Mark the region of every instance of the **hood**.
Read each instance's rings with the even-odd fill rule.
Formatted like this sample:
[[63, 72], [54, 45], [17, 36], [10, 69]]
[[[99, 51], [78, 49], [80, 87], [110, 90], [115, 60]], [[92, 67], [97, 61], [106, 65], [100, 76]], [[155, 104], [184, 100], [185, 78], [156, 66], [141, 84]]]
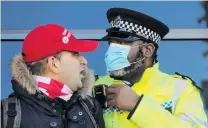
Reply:
[[[14, 86], [20, 86], [24, 89], [30, 94], [35, 94], [38, 90], [37, 82], [36, 82], [35, 78], [29, 70], [21, 55], [18, 55], [14, 57], [13, 58], [10, 65], [11, 65], [12, 72], [12, 76], [15, 81], [19, 83], [18, 84]], [[84, 87], [78, 90], [79, 94], [83, 97], [85, 97], [88, 92], [91, 91], [92, 88], [94, 84], [95, 80], [94, 75], [92, 71], [86, 68], [85, 76], [82, 80], [83, 86]]]

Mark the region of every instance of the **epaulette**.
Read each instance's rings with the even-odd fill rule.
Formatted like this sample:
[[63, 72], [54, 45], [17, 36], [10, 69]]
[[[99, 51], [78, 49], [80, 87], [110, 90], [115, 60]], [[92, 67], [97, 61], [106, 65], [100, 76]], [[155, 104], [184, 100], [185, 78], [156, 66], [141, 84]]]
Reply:
[[203, 89], [199, 86], [197, 85], [195, 81], [188, 76], [183, 75], [177, 72], [175, 72], [176, 75], [181, 76], [182, 79], [190, 80], [191, 81], [193, 86], [194, 86], [198, 89], [203, 92]]

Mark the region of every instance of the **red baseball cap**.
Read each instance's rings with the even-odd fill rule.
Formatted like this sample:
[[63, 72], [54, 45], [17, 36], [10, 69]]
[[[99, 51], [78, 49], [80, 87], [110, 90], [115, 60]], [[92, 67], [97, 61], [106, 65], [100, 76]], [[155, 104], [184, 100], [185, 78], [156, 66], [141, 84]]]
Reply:
[[25, 62], [34, 62], [45, 58], [53, 55], [59, 52], [63, 51], [82, 52], [88, 52], [93, 51], [98, 47], [98, 43], [97, 41], [87, 40], [79, 40], [74, 37], [67, 29], [59, 25], [55, 24], [48, 24], [44, 26], [39, 26], [34, 29], [28, 33], [24, 40], [22, 50], [22, 55]]

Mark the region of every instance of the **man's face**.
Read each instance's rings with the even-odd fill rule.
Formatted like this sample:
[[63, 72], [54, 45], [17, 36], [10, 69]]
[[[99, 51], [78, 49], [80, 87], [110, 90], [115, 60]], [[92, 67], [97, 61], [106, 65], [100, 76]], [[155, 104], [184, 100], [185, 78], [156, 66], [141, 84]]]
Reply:
[[[143, 61], [139, 61], [140, 60], [144, 59], [144, 57], [142, 50], [143, 48], [143, 43], [145, 42], [141, 41], [127, 42], [120, 42], [117, 40], [111, 40], [110, 39], [109, 44], [114, 43], [123, 45], [127, 45], [132, 47], [129, 52], [128, 55], [128, 59], [129, 63], [132, 63], [138, 61], [140, 62], [134, 63], [136, 64], [131, 64], [131, 66], [121, 69], [114, 71], [110, 71], [109, 73], [111, 76], [121, 78], [125, 80], [127, 78], [125, 77], [130, 77], [131, 74], [136, 72], [140, 72], [140, 70], [143, 71], [145, 70], [144, 60]], [[141, 47], [136, 47], [139, 46]], [[136, 48], [133, 48], [134, 47]]]
[[84, 77], [87, 61], [84, 57], [79, 55], [79, 53], [71, 52], [67, 52], [63, 51], [61, 56], [59, 65], [58, 70], [59, 68], [59, 78], [61, 82], [67, 85], [74, 91], [75, 91], [83, 86], [81, 81]]

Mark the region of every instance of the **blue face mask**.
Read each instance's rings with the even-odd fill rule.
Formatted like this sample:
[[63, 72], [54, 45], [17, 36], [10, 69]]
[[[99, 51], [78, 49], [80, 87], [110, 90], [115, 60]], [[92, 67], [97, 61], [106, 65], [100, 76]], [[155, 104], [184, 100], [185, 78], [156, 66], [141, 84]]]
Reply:
[[105, 61], [107, 69], [107, 71], [113, 71], [117, 70], [122, 69], [131, 65], [131, 64], [139, 62], [145, 59], [144, 57], [143, 59], [136, 62], [130, 63], [129, 62], [127, 57], [128, 57], [129, 52], [131, 48], [136, 48], [142, 46], [142, 45], [137, 46], [133, 47], [125, 45], [115, 44], [116, 43], [111, 43], [111, 44], [108, 49], [108, 50], [105, 55]]

